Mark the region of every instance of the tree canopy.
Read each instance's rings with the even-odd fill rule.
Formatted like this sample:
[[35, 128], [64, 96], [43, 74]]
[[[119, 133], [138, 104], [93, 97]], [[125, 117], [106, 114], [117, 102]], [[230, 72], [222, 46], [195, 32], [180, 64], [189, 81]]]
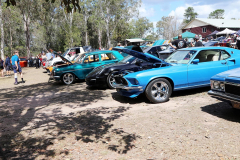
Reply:
[[192, 7], [188, 7], [185, 11], [184, 15], [185, 19], [184, 20], [185, 23], [188, 23], [192, 20], [196, 18], [197, 18], [198, 14], [199, 13], [194, 12], [194, 8]]
[[214, 11], [209, 14], [209, 18], [212, 19], [224, 19], [224, 16], [223, 18], [225, 10], [223, 9], [218, 9]]
[[[2, 21], [1, 40], [1, 55], [11, 55], [14, 49], [18, 49], [21, 56], [29, 56], [38, 54], [43, 50], [45, 51], [51, 49], [62, 52], [69, 47], [90, 45], [94, 48], [108, 48], [114, 46], [119, 42], [123, 42], [125, 39], [137, 37], [145, 38], [149, 35], [154, 33], [153, 24], [145, 17], [138, 17], [138, 9], [141, 3], [137, 0], [83, 0], [79, 1], [67, 0], [56, 1], [52, 0], [9, 0], [4, 3], [0, 3], [0, 16]], [[74, 2], [80, 2], [77, 4], [81, 7], [76, 11]], [[68, 6], [72, 7], [66, 10], [65, 6]]]

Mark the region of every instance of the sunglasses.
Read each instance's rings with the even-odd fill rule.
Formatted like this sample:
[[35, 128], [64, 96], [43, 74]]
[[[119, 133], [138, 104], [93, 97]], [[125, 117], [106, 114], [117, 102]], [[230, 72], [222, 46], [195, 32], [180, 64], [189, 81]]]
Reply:
[[14, 53], [18, 53], [20, 52], [16, 52]]

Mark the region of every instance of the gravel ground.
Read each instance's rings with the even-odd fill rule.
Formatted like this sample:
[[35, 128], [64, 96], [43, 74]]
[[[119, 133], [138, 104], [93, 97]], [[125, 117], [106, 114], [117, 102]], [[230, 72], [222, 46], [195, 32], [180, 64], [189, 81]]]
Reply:
[[211, 88], [205, 88], [175, 92], [168, 102], [160, 104], [152, 104], [142, 95], [137, 98], [133, 99], [123, 97], [117, 94], [115, 90], [109, 90], [94, 88], [90, 88], [83, 82], [78, 82], [72, 85], [67, 86], [60, 83], [48, 83], [48, 76], [43, 69], [25, 68], [23, 70], [26, 83], [13, 86], [14, 78], [0, 78], [0, 159], [90, 159], [94, 160], [99, 159], [115, 159], [119, 160], [130, 159], [157, 159], [161, 160], [174, 159], [198, 159], [202, 160], [211, 159], [240, 159], [239, 134], [240, 111], [234, 109], [227, 103], [210, 97], [206, 92]]

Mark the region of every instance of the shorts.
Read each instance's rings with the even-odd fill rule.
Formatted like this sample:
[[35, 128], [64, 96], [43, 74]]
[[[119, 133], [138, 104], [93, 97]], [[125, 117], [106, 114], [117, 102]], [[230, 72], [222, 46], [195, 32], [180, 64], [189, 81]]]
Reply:
[[18, 73], [17, 72], [21, 73], [22, 71], [21, 67], [18, 63], [18, 70], [15, 69], [17, 69], [16, 65], [14, 65], [12, 66], [14, 73]]
[[6, 66], [5, 70], [6, 68], [6, 71], [10, 71], [11, 66]]
[[4, 67], [2, 66], [0, 66], [0, 70], [4, 69]]

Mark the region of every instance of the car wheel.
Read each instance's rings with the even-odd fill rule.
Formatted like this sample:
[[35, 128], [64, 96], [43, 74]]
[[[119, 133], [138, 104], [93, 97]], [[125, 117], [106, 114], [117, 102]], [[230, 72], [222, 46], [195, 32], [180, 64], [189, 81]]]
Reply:
[[113, 73], [115, 72], [113, 72], [109, 74], [107, 78], [107, 84], [110, 89], [115, 89], [115, 87], [113, 87], [113, 85], [115, 82], [114, 74]]
[[62, 81], [63, 83], [68, 85], [73, 83], [75, 79], [75, 75], [74, 75], [71, 73], [65, 73], [62, 77]]
[[154, 80], [151, 82], [150, 82], [145, 91], [145, 93], [148, 99], [153, 103], [160, 103], [168, 101], [168, 100], [172, 93], [172, 87], [168, 80], [167, 80], [163, 78], [159, 78], [159, 79]]

